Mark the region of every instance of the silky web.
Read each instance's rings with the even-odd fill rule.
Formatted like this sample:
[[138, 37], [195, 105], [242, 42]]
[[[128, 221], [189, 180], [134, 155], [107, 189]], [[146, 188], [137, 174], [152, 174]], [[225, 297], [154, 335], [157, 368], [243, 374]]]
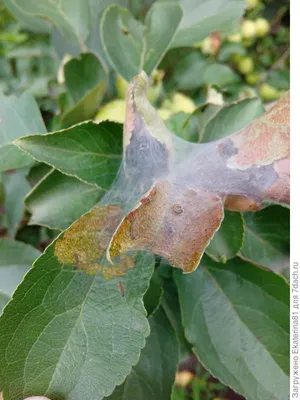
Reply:
[[101, 200], [100, 204], [84, 217], [87, 223], [80, 225], [80, 219], [70, 229], [75, 234], [89, 237], [81, 243], [72, 239], [66, 241], [68, 230], [62, 240], [58, 241], [56, 254], [65, 262], [71, 262], [63, 257], [67, 246], [71, 246], [76, 256], [71, 257], [78, 268], [108, 268], [113, 263], [112, 271], [124, 271], [129, 265], [130, 254], [138, 250], [150, 251], [166, 258], [171, 264], [188, 272], [193, 271], [198, 264], [205, 249], [222, 222], [224, 215], [224, 207], [236, 211], [254, 211], [260, 209], [268, 201], [287, 202], [289, 193], [288, 178], [288, 156], [289, 148], [286, 112], [288, 105], [288, 96], [284, 97], [280, 104], [242, 130], [218, 141], [202, 144], [189, 143], [177, 137], [167, 129], [155, 109], [146, 98], [147, 78], [143, 73], [133, 79], [128, 91], [126, 116], [123, 138], [123, 160], [116, 178], [110, 190]]

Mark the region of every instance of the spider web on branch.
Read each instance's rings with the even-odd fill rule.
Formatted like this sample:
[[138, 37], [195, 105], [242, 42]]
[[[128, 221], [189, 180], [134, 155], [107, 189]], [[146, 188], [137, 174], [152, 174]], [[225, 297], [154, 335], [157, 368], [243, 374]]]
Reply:
[[223, 220], [225, 208], [235, 211], [255, 211], [261, 209], [268, 201], [289, 203], [289, 93], [285, 94], [282, 98], [272, 109], [240, 131], [218, 141], [202, 144], [189, 143], [177, 137], [167, 129], [157, 112], [148, 101], [146, 95], [148, 79], [144, 72], [133, 79], [128, 89], [126, 117], [123, 138], [123, 160], [116, 178], [111, 189], [102, 199], [99, 205], [75, 222], [56, 243], [56, 254], [60, 261], [92, 272], [98, 269], [107, 277], [123, 274], [134, 265], [132, 254], [138, 250], [145, 250], [162, 256], [169, 260], [171, 264], [188, 272], [192, 272], [198, 265], [203, 253]]

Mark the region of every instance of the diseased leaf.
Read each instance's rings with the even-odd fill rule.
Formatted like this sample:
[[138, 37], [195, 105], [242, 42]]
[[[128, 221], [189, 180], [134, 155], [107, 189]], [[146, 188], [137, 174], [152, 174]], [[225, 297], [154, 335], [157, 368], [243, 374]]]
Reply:
[[74, 58], [64, 65], [64, 69], [65, 81], [68, 92], [67, 93], [68, 97], [72, 100], [71, 104], [63, 110], [61, 117], [61, 125], [64, 127], [92, 118], [96, 113], [99, 107], [101, 99], [103, 98], [107, 84], [107, 74], [99, 59], [93, 53], [85, 53], [80, 55], [78, 59]]
[[[96, 274], [90, 274], [74, 269], [69, 265], [60, 263], [55, 255], [55, 241], [37, 261], [15, 293], [14, 298], [5, 309], [0, 321], [0, 379], [4, 397], [10, 400], [16, 400], [37, 394], [46, 396], [52, 399], [61, 399], [70, 398], [77, 400], [84, 398], [98, 400], [111, 394], [116, 385], [121, 384], [130, 372], [132, 366], [138, 362], [141, 349], [145, 344], [145, 338], [150, 332], [142, 299], [148, 285], [153, 269], [153, 260], [151, 255], [137, 255], [136, 265], [121, 276], [114, 275], [112, 266], [111, 279], [106, 278], [100, 271]], [[121, 279], [126, 295], [120, 293], [119, 283]], [[18, 369], [13, 368], [17, 361]]]
[[198, 191], [179, 186], [172, 185], [166, 181], [160, 181], [143, 197], [137, 207], [123, 219], [112, 239], [109, 248], [109, 255], [111, 259], [127, 251], [140, 249], [147, 250], [166, 258], [175, 266], [182, 269], [186, 272], [191, 272], [196, 268], [209, 241], [222, 222], [223, 216], [223, 204], [220, 198], [209, 191]]
[[53, 229], [57, 229], [64, 230], [83, 214], [91, 209], [100, 199], [104, 192], [102, 189], [87, 184], [73, 177], [65, 175], [56, 170], [51, 170], [42, 180], [28, 195], [25, 200], [25, 205], [32, 215], [28, 225], [41, 225], [49, 227]]
[[249, 400], [284, 400], [289, 396], [289, 287], [285, 280], [279, 276], [236, 258], [225, 265], [213, 262], [206, 257], [202, 261], [200, 267], [191, 275], [184, 275], [176, 270], [175, 278], [178, 288], [185, 332], [201, 362], [213, 375]]
[[105, 189], [109, 188], [117, 172], [121, 162], [122, 142], [122, 128], [121, 124], [110, 122], [104, 122], [100, 124], [96, 124], [92, 122], [86, 122], [65, 130], [60, 131], [45, 135], [33, 135], [21, 138], [15, 142], [17, 146], [29, 154], [37, 160], [44, 162], [54, 167], [65, 174], [76, 177], [84, 182], [92, 184]]
[[180, 0], [180, 4], [182, 5], [184, 12], [184, 16], [180, 25], [177, 35], [172, 43], [172, 47], [178, 47], [191, 46], [204, 39], [213, 31], [231, 32], [242, 16], [244, 11], [245, 5], [244, 1], [236, 0]]
[[[145, 95], [147, 82], [143, 74], [133, 79], [128, 92], [126, 118], [124, 131], [125, 171], [130, 178], [134, 180], [144, 171], [149, 171], [142, 177], [141, 192], [145, 193], [131, 210], [121, 221], [111, 239], [106, 257], [111, 261], [117, 256], [130, 250], [147, 250], [165, 257], [170, 263], [186, 272], [192, 272], [197, 266], [205, 249], [222, 222], [224, 207], [232, 211], [255, 211], [261, 208], [265, 200], [288, 203], [289, 199], [289, 93], [285, 94], [276, 105], [267, 112], [231, 136], [206, 144], [193, 144], [178, 139], [166, 129], [160, 117], [147, 100]], [[229, 257], [234, 255], [241, 244], [239, 244]], [[137, 148], [141, 157], [136, 158]]]
[[23, 277], [37, 257], [39, 257], [40, 253], [38, 250], [31, 246], [22, 242], [15, 241], [6, 239], [2, 238], [4, 239], [0, 239], [0, 291], [9, 297], [11, 296], [18, 285], [22, 280]]
[[18, 99], [11, 97], [0, 97], [0, 171], [4, 171], [10, 169], [20, 168], [31, 165], [35, 162], [29, 155], [24, 153], [12, 144], [12, 142], [20, 137], [36, 133], [42, 134], [46, 132], [46, 129], [37, 105], [33, 97], [29, 93], [25, 93]]
[[243, 245], [244, 235], [244, 226], [243, 219], [240, 213], [235, 213], [230, 211], [226, 211], [224, 219], [221, 224], [220, 228], [215, 234], [212, 240], [206, 248], [206, 252], [213, 260], [218, 261], [225, 263], [230, 259], [236, 256]]
[[150, 330], [150, 335], [147, 339], [145, 348], [142, 350], [139, 362], [132, 370], [131, 374], [127, 377], [123, 385], [117, 387], [111, 396], [106, 399], [112, 400], [141, 400], [154, 400], [152, 399], [163, 400], [170, 399], [178, 361], [178, 343], [174, 331], [161, 307], [149, 318]]
[[244, 213], [245, 227], [245, 232], [244, 243], [241, 252], [242, 256], [249, 260], [257, 263], [275, 271], [282, 271], [284, 263], [289, 255], [289, 248], [290, 218], [289, 209], [276, 205], [272, 205], [256, 213]]
[[30, 190], [31, 187], [26, 179], [26, 175], [28, 174], [28, 168], [25, 168], [3, 173], [3, 181], [5, 193], [4, 209], [6, 220], [7, 231], [10, 237], [15, 237], [15, 236], [23, 217], [25, 209], [24, 202], [24, 198]]

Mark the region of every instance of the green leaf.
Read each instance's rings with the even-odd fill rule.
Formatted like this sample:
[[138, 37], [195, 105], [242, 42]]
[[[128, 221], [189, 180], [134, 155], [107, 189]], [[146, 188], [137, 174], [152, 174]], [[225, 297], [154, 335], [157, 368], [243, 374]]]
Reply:
[[[163, 295], [161, 304], [172, 326], [176, 333], [180, 346], [180, 360], [186, 359], [192, 352], [191, 346], [188, 342], [185, 335], [184, 330], [182, 323], [182, 318], [179, 301], [177, 288], [173, 279], [165, 279], [163, 285]], [[173, 272], [173, 268], [171, 274], [171, 277]], [[168, 267], [172, 268], [171, 266]]]
[[190, 117], [192, 116], [183, 112], [178, 112], [180, 113], [172, 114], [171, 116], [165, 123], [169, 130], [179, 137], [185, 140], [192, 142], [197, 142], [198, 140], [197, 123], [195, 119]]
[[145, 294], [143, 299], [144, 305], [147, 311], [148, 317], [154, 313], [158, 308], [160, 305], [163, 292], [161, 280], [157, 270], [156, 269], [151, 278], [149, 287], [148, 288], [146, 293]]
[[3, 0], [4, 4], [11, 13], [18, 19], [19, 19], [26, 28], [32, 31], [40, 33], [49, 33], [49, 26], [46, 20], [43, 20], [37, 16], [34, 16], [27, 13], [27, 8], [24, 3], [20, 2], [16, 2], [12, 0]]
[[25, 205], [32, 215], [28, 225], [41, 225], [49, 227], [53, 229], [65, 229], [69, 226], [83, 214], [91, 209], [100, 199], [104, 192], [102, 189], [85, 183], [73, 177], [65, 175], [56, 170], [52, 170], [29, 194], [25, 200]]
[[178, 360], [178, 344], [175, 333], [166, 316], [161, 307], [149, 318], [150, 330], [150, 335], [147, 339], [145, 348], [142, 350], [139, 362], [132, 370], [131, 374], [127, 377], [123, 385], [117, 388], [108, 399], [111, 400], [154, 400], [163, 400], [170, 399], [173, 383], [174, 383]]
[[178, 288], [186, 336], [193, 345], [195, 352], [205, 367], [215, 376], [224, 383], [243, 395], [249, 400], [285, 400], [289, 395], [289, 287], [286, 281], [278, 275], [255, 266], [238, 258], [233, 259], [225, 265], [214, 262], [205, 256], [198, 269], [192, 274], [184, 275], [179, 271], [175, 273], [175, 278]]
[[204, 132], [202, 136], [201, 142], [207, 142], [217, 140], [234, 133], [238, 131], [250, 123], [250, 122], [264, 113], [264, 108], [262, 103], [259, 98], [249, 98], [232, 104], [221, 109], [208, 123], [205, 128]]
[[178, 47], [191, 46], [207, 37], [212, 31], [221, 31], [222, 33], [231, 32], [241, 18], [244, 12], [245, 5], [244, 1], [238, 0], [180, 0], [180, 4], [182, 5], [184, 11], [184, 15], [177, 34], [172, 44], [172, 47]]
[[33, 159], [29, 155], [24, 153], [12, 144], [12, 142], [20, 137], [36, 133], [42, 134], [47, 132], [38, 107], [32, 95], [25, 93], [18, 99], [11, 97], [0, 97], [0, 171], [5, 171], [5, 170], [25, 167], [33, 164]]
[[217, 114], [222, 108], [222, 106], [220, 105], [212, 104], [208, 103], [203, 105], [202, 105], [196, 109], [192, 115], [192, 117], [195, 116], [197, 121], [198, 129], [198, 135], [199, 137], [197, 141], [202, 142], [202, 138], [205, 131], [206, 127], [208, 124]]
[[26, 178], [28, 172], [28, 168], [23, 168], [11, 172], [3, 173], [3, 181], [5, 193], [4, 207], [6, 219], [6, 224], [8, 233], [11, 237], [15, 237], [15, 236], [23, 217], [25, 209], [24, 204], [24, 198], [30, 190], [31, 188]]
[[289, 90], [290, 88], [290, 71], [288, 70], [277, 70], [275, 71], [271, 71], [266, 81], [268, 84], [282, 90]]
[[174, 73], [172, 77], [174, 84], [178, 89], [189, 90], [195, 89], [203, 85], [203, 73], [204, 69], [207, 64], [207, 59], [199, 52], [193, 52], [182, 58], [177, 62]]
[[241, 255], [247, 259], [254, 261], [266, 267], [276, 271], [280, 271], [288, 257], [289, 253], [290, 223], [290, 214], [289, 209], [278, 205], [272, 205], [258, 212], [252, 213], [244, 213], [245, 227], [245, 231], [244, 244], [241, 251]]
[[4, 307], [8, 302], [10, 299], [11, 298], [0, 290], [0, 316]]
[[157, 2], [152, 5], [145, 18], [146, 34], [145, 38], [146, 42], [146, 52], [143, 65], [143, 69], [149, 76], [159, 63], [168, 49], [175, 35], [183, 14], [181, 7], [177, 4], [165, 2], [161, 3]]
[[237, 54], [242, 55], [246, 55], [247, 51], [245, 47], [240, 43], [233, 43], [225, 42], [219, 51], [218, 56], [218, 60], [221, 62], [228, 62], [232, 56], [232, 55]]
[[[110, 63], [116, 72], [128, 81], [134, 76], [144, 70], [149, 76], [158, 64], [168, 49], [179, 25], [182, 15], [182, 10], [178, 4], [161, 2], [153, 4], [146, 16], [144, 25], [137, 21], [128, 10], [117, 5], [112, 5], [107, 8], [102, 16], [100, 28], [103, 47], [106, 55]], [[113, 41], [110, 39], [114, 37]]]
[[75, 270], [69, 265], [59, 263], [54, 253], [55, 241], [36, 262], [16, 291], [12, 300], [6, 307], [0, 319], [0, 380], [4, 398], [8, 400], [15, 400], [38, 394], [54, 399], [67, 399], [78, 400], [84, 398], [92, 400], [99, 400], [111, 394], [116, 385], [120, 385], [131, 370], [132, 365], [137, 364], [141, 350], [145, 345], [145, 338], [150, 332], [142, 299], [153, 271], [153, 257], [149, 255], [137, 255], [136, 266], [121, 277], [125, 290], [124, 297], [120, 292], [118, 275], [108, 280], [100, 273], [94, 275]]
[[236, 256], [243, 245], [244, 230], [244, 226], [242, 217], [240, 213], [235, 212], [225, 211], [225, 216], [218, 231], [215, 234], [212, 240], [208, 246], [205, 251], [210, 257], [216, 261], [226, 262], [230, 259]]
[[[39, 251], [30, 245], [21, 242], [5, 239], [0, 239], [0, 291], [6, 295], [11, 296], [16, 288], [22, 280], [24, 275], [29, 269], [36, 258], [39, 257], [40, 253]], [[1, 304], [0, 307], [1, 310]]]
[[71, 125], [94, 117], [98, 109], [105, 92], [107, 84], [107, 75], [99, 59], [93, 53], [85, 53], [80, 55], [78, 59], [71, 59], [64, 67], [65, 82], [68, 91], [68, 95], [72, 100], [72, 105], [64, 111], [61, 117], [61, 123], [63, 127]]
[[217, 63], [212, 63], [211, 60], [206, 58], [200, 53], [195, 51], [189, 54], [180, 60], [178, 61], [172, 79], [174, 83], [179, 89], [190, 90], [198, 88], [205, 84], [213, 84], [222, 87], [229, 84], [238, 82], [240, 78], [237, 73], [232, 70], [229, 66]]
[[44, 135], [33, 135], [21, 138], [16, 141], [17, 146], [29, 154], [37, 160], [50, 165], [68, 175], [76, 177], [84, 182], [92, 184], [105, 189], [109, 188], [115, 177], [121, 162], [122, 146], [122, 125], [117, 123], [109, 122], [105, 122], [98, 124], [91, 122], [87, 122], [74, 126], [71, 128]]
[[238, 74], [234, 71], [228, 65], [216, 63], [212, 63], [208, 62], [205, 67], [202, 73], [203, 75], [203, 79], [204, 83], [211, 85], [216, 85], [222, 87], [230, 84], [239, 82], [240, 78]]
[[103, 14], [100, 27], [101, 33], [101, 37], [105, 53], [115, 71], [124, 77], [128, 81], [142, 70], [143, 61], [141, 60], [145, 50], [144, 28], [142, 24], [134, 19], [130, 12], [126, 9], [113, 4], [107, 8]]
[[86, 6], [86, 3], [79, 0], [65, 0], [62, 2], [58, 0], [54, 0], [50, 2], [46, 0], [31, 0], [25, 3], [21, 0], [5, 0], [5, 4], [17, 17], [22, 19], [29, 23], [34, 23], [34, 28], [37, 22], [37, 17], [40, 17], [49, 21], [57, 27], [61, 32], [63, 36], [73, 36], [77, 39], [78, 43], [82, 46], [89, 33], [89, 26], [90, 22], [89, 7]]

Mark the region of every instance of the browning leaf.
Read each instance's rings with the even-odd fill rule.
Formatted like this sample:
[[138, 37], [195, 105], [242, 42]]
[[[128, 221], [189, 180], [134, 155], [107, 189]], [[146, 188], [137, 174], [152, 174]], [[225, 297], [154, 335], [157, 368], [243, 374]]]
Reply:
[[[289, 92], [285, 95], [272, 109], [240, 131], [215, 142], [204, 144], [191, 144], [170, 135], [154, 109], [149, 107], [145, 94], [145, 79], [143, 75], [135, 77], [129, 89], [127, 100], [127, 115], [124, 132], [125, 162], [127, 176], [137, 177], [134, 169], [143, 170], [144, 165], [143, 177], [151, 175], [144, 189], [152, 183], [151, 189], [143, 196], [131, 212], [124, 217], [112, 237], [107, 252], [107, 257], [110, 261], [115, 257], [130, 250], [147, 250], [165, 257], [175, 266], [181, 268], [186, 272], [192, 272], [197, 266], [203, 253], [223, 219], [224, 207], [234, 211], [255, 211], [261, 209], [265, 200], [273, 200], [279, 202], [289, 202]], [[136, 144], [141, 142], [143, 136], [145, 153]], [[165, 146], [166, 151], [162, 151], [157, 144]], [[141, 179], [135, 181], [141, 185]]]
[[109, 246], [108, 255], [109, 260], [129, 250], [147, 250], [165, 257], [175, 266], [182, 269], [186, 272], [192, 272], [197, 266], [207, 245], [222, 222], [223, 216], [223, 203], [219, 196], [207, 190], [195, 190], [167, 181], [158, 181], [140, 201], [136, 208], [129, 213], [123, 220], [116, 231]]
[[55, 254], [60, 263], [73, 265], [74, 268], [92, 274], [100, 271], [104, 277], [108, 279], [120, 275], [124, 275], [128, 269], [134, 267], [134, 262], [133, 258], [126, 255], [122, 255], [119, 260], [114, 266], [108, 265], [105, 259], [105, 254], [109, 241], [121, 218], [121, 210], [119, 206], [110, 205], [108, 206], [98, 206], [80, 218], [67, 229], [61, 238], [56, 241], [55, 248]]

